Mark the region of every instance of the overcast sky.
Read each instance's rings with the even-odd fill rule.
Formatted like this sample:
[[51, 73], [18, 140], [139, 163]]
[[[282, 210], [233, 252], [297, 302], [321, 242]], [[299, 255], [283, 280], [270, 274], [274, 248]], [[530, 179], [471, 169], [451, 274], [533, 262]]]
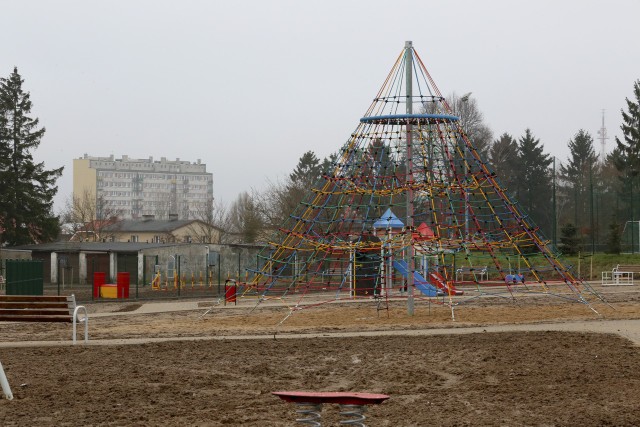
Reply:
[[563, 160], [568, 156], [567, 142], [582, 128], [596, 138], [604, 108], [609, 136], [607, 152], [613, 147], [613, 136], [620, 135], [621, 109], [640, 75], [640, 0], [576, 1], [404, 1], [400, 0], [196, 1], [68, 1], [0, 0], [0, 76], [7, 77], [16, 65], [34, 104], [32, 113], [48, 129], [40, 147], [32, 154], [48, 168], [65, 167], [56, 202], [58, 211], [72, 192], [72, 159], [84, 155], [202, 160], [214, 177], [214, 197], [229, 203], [239, 192], [263, 188], [265, 180], [275, 181], [289, 173], [305, 151], [312, 150], [321, 158], [339, 149], [356, 127], [407, 40], [411, 41], [443, 94], [472, 92], [496, 138], [505, 131], [518, 138], [529, 127], [544, 145], [545, 151]]

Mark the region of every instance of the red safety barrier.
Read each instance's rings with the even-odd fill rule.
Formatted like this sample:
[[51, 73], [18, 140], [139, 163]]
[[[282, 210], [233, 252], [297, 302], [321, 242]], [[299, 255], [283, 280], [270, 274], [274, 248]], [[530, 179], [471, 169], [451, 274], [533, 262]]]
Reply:
[[94, 298], [99, 298], [100, 294], [100, 286], [106, 284], [106, 273], [104, 272], [94, 272], [93, 279], [93, 294]]
[[129, 298], [129, 290], [130, 276], [129, 272], [117, 272], [117, 294], [118, 298], [122, 298], [127, 299]]

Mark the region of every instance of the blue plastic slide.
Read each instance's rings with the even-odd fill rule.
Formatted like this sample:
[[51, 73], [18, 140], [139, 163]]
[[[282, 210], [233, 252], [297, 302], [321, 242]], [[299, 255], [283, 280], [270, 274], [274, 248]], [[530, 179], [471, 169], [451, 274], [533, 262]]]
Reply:
[[[444, 291], [439, 290], [427, 281], [419, 272], [415, 271], [413, 277], [414, 275], [414, 286], [423, 294], [430, 297], [440, 296], [444, 294]], [[394, 260], [393, 263], [394, 268], [406, 279], [409, 272], [407, 264], [404, 260]]]

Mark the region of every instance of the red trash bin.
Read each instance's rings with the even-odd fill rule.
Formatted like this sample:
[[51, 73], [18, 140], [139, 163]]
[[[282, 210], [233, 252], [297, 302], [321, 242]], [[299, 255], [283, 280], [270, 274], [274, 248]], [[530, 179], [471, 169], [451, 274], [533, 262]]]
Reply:
[[227, 303], [236, 303], [237, 285], [235, 281], [231, 279], [228, 279], [225, 283], [225, 306], [226, 304]]
[[106, 284], [106, 273], [104, 272], [94, 272], [93, 279], [93, 294], [94, 298], [99, 298], [100, 294], [100, 286]]

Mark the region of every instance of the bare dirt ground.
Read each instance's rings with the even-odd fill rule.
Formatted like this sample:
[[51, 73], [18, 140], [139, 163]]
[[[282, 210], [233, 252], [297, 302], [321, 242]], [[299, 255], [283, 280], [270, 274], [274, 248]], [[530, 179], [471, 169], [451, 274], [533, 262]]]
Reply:
[[[390, 394], [390, 400], [367, 410], [367, 425], [395, 426], [530, 425], [561, 426], [640, 425], [640, 346], [618, 335], [581, 332], [537, 331], [455, 334], [469, 326], [484, 328], [517, 325], [534, 330], [534, 326], [606, 322], [611, 319], [631, 322], [640, 318], [640, 292], [620, 287], [605, 294], [611, 305], [596, 304], [600, 317], [584, 305], [546, 297], [527, 297], [514, 301], [502, 298], [479, 299], [456, 308], [453, 322], [449, 306], [418, 301], [415, 316], [407, 317], [404, 302], [398, 301], [379, 311], [376, 302], [329, 304], [293, 312], [283, 305], [265, 305], [248, 314], [255, 300], [241, 301], [240, 308], [216, 306], [208, 315], [200, 317], [214, 301], [190, 302], [191, 310], [141, 314], [140, 303], [91, 304], [90, 345], [60, 345], [56, 341], [70, 342], [71, 326], [66, 324], [0, 323], [0, 357], [15, 397], [12, 401], [0, 400], [0, 424], [4, 426], [43, 425], [168, 426], [211, 426], [226, 425], [277, 426], [294, 425], [294, 407], [271, 395], [271, 391], [288, 390], [368, 392]], [[337, 407], [325, 404], [322, 425], [338, 425]], [[385, 331], [412, 331], [441, 330], [442, 336], [384, 335]], [[376, 332], [378, 336], [337, 337], [335, 332]], [[184, 339], [180, 341], [125, 343], [124, 339]], [[99, 345], [107, 340], [123, 340], [123, 344]], [[310, 334], [308, 338], [284, 338], [292, 334]], [[21, 348], [28, 340], [45, 342]]]

